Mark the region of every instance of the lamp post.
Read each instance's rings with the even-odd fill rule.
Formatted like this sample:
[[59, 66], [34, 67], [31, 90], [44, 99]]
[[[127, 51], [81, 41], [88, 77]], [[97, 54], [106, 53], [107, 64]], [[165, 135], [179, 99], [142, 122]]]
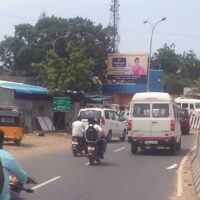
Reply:
[[150, 24], [151, 28], [152, 28], [150, 41], [150, 45], [149, 56], [147, 70], [147, 82], [146, 89], [148, 93], [150, 90], [149, 84], [150, 80], [149, 82], [150, 70], [150, 64], [151, 58], [152, 46], [153, 34], [156, 26], [161, 22], [166, 20], [166, 19], [164, 16], [161, 20], [157, 21], [154, 25], [150, 22], [147, 20], [146, 20], [142, 22], [146, 24], [146, 23]]
[[68, 37], [68, 35], [66, 35], [58, 37], [54, 40], [53, 45], [53, 50], [55, 53], [55, 49], [57, 40], [59, 40], [59, 39]]

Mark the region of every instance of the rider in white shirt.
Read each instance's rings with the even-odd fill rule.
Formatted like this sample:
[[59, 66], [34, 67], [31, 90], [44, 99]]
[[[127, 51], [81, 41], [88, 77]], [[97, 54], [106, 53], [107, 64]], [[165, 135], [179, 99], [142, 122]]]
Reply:
[[75, 120], [72, 124], [72, 136], [83, 137], [84, 137], [85, 133], [85, 126], [83, 122], [82, 123], [81, 118], [82, 117], [78, 116], [76, 122]]

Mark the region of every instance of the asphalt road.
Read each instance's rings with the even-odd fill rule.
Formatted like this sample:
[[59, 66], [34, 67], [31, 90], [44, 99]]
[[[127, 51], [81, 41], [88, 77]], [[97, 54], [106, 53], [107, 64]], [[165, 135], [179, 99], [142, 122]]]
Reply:
[[182, 137], [182, 150], [174, 156], [170, 155], [168, 151], [161, 150], [151, 151], [150, 150], [141, 152], [137, 155], [131, 155], [130, 146], [127, 142], [114, 142], [108, 145], [107, 152], [104, 159], [101, 164], [94, 166], [89, 166], [88, 161], [86, 157], [73, 157], [70, 149], [66, 149], [66, 152], [60, 152], [58, 143], [58, 151], [53, 154], [49, 154], [44, 157], [40, 156], [27, 158], [20, 161], [23, 167], [29, 171], [31, 175], [37, 179], [42, 183], [55, 178], [55, 180], [41, 187], [36, 189], [34, 194], [27, 194], [23, 192], [21, 194], [22, 199], [37, 200], [121, 200], [169, 200], [169, 199], [173, 192], [176, 192], [176, 186], [177, 176], [176, 172], [177, 168], [173, 169], [166, 169], [166, 168], [175, 164], [179, 166], [181, 161], [188, 151], [192, 146], [194, 142], [194, 136], [191, 135]]

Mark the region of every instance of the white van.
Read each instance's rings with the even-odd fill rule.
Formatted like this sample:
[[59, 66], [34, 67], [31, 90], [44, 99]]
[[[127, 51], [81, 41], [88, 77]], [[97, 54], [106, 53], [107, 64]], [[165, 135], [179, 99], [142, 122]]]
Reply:
[[181, 97], [179, 97], [175, 99], [175, 102], [182, 108], [183, 108], [187, 109], [190, 115], [193, 113], [200, 113], [200, 100], [198, 99], [193, 99]]
[[168, 93], [154, 92], [147, 92], [143, 93], [136, 93], [133, 97], [130, 105], [129, 118], [129, 124], [131, 124], [131, 129], [129, 135], [129, 140], [131, 144], [131, 152], [135, 155], [138, 151], [138, 147], [144, 149], [147, 147], [153, 148], [160, 147], [169, 147], [172, 154], [175, 154], [176, 150], [180, 150], [181, 146], [181, 137], [180, 122], [178, 116], [178, 108], [174, 100]]

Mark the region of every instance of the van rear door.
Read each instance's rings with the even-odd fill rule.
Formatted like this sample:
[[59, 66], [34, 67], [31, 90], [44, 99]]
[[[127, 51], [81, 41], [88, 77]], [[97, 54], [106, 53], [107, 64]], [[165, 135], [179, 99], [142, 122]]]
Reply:
[[135, 137], [150, 137], [151, 135], [151, 127], [150, 110], [150, 105], [149, 103], [145, 103], [137, 102], [139, 103], [134, 102], [132, 110], [133, 110], [132, 130], [134, 138]]
[[151, 136], [154, 137], [164, 137], [169, 136], [169, 135], [171, 131], [171, 124], [169, 123], [172, 123], [170, 119], [170, 113], [169, 108], [170, 104], [169, 102], [165, 103], [164, 102], [162, 103], [152, 103], [152, 113], [151, 130]]

